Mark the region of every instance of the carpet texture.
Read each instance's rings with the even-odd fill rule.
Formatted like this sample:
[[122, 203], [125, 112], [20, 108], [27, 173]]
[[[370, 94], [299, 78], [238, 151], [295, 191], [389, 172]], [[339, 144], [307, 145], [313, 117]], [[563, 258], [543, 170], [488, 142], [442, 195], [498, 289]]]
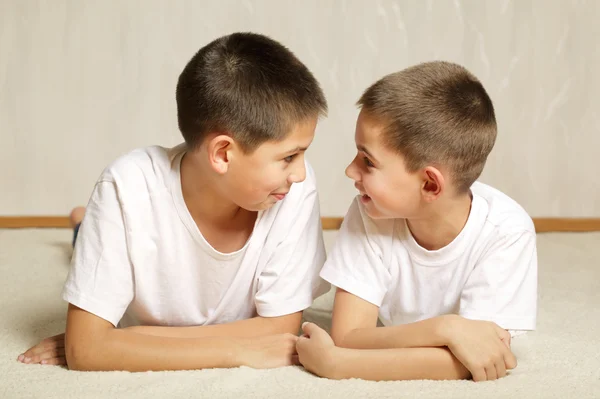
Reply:
[[[66, 305], [59, 297], [68, 268], [71, 235], [68, 230], [31, 230], [0, 230], [0, 398], [164, 398], [368, 398], [600, 398], [600, 233], [538, 234], [539, 272], [539, 298], [538, 331], [513, 339], [513, 349], [519, 361], [518, 367], [505, 378], [494, 382], [448, 381], [369, 382], [360, 380], [331, 381], [313, 376], [297, 366], [271, 370], [255, 370], [247, 368], [177, 372], [156, 372], [138, 373], [118, 372], [84, 373], [51, 366], [25, 365], [15, 361], [18, 355], [41, 339], [64, 331]], [[329, 329], [332, 293], [318, 299], [306, 313], [304, 317]], [[326, 232], [328, 248], [335, 237], [335, 232]]]

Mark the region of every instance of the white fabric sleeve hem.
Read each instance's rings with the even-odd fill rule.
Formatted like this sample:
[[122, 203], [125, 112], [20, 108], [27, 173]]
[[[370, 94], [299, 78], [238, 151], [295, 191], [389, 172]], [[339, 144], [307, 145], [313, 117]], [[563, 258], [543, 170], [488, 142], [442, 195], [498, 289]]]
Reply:
[[470, 313], [460, 313], [460, 316], [467, 318], [467, 319], [491, 321], [497, 324], [501, 327], [507, 330], [523, 330], [530, 331], [535, 330], [536, 324], [536, 318], [507, 318], [499, 317], [495, 315], [486, 315]]
[[267, 304], [257, 305], [257, 314], [262, 317], [268, 317], [266, 318], [284, 316], [298, 312], [302, 311], [308, 308], [312, 305], [312, 301], [300, 300], [298, 301], [288, 301], [274, 306]]
[[513, 338], [519, 336], [525, 335], [528, 331], [526, 330], [508, 330], [509, 334], [510, 332], [511, 338]]
[[321, 278], [327, 281], [334, 286], [342, 289], [380, 308], [386, 292], [373, 292], [373, 287], [365, 286], [364, 283], [360, 283], [355, 280], [350, 280], [338, 274], [331, 268], [323, 268], [320, 274]]
[[68, 288], [64, 288], [62, 298], [66, 301], [109, 322], [115, 326], [116, 328], [120, 320], [121, 316], [114, 315], [117, 313], [123, 315], [126, 309], [114, 310], [108, 310], [105, 304], [101, 304], [97, 301], [79, 293], [71, 290]]

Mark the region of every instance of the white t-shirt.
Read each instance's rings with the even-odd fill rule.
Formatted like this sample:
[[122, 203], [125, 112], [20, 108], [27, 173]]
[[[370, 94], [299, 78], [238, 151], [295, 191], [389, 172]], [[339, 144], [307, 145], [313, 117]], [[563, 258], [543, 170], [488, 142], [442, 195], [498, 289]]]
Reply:
[[379, 307], [381, 321], [386, 326], [410, 323], [445, 314], [459, 314], [467, 318], [492, 321], [509, 330], [534, 330], [536, 323], [537, 297], [537, 262], [535, 229], [532, 220], [516, 202], [496, 189], [481, 183], [475, 183], [472, 187], [473, 201], [467, 223], [459, 235], [446, 247], [433, 251], [426, 250], [415, 241], [404, 219], [373, 220], [365, 212], [362, 204], [355, 198], [346, 216], [334, 246], [321, 273], [321, 277], [333, 284]]
[[318, 200], [314, 174], [308, 163], [305, 182], [293, 184], [287, 196], [268, 210], [259, 212], [252, 234], [243, 248], [233, 253], [219, 253], [205, 240], [185, 205], [181, 189], [180, 164], [186, 146], [181, 145], [170, 150], [157, 146], [136, 150], [116, 160], [102, 174], [95, 185], [77, 240], [70, 270], [63, 292], [65, 300], [116, 325], [123, 327], [134, 325], [156, 325], [179, 326], [219, 324], [256, 316], [273, 317], [301, 311], [310, 306], [315, 298], [328, 290], [329, 285], [318, 276], [325, 259]]

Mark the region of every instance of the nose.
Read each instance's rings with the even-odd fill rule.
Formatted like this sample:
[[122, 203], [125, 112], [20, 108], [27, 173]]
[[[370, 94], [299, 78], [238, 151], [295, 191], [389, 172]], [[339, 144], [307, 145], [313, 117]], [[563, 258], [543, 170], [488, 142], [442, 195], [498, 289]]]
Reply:
[[360, 181], [360, 173], [356, 165], [356, 161], [358, 156], [358, 154], [347, 167], [345, 170], [345, 175], [356, 182]]
[[300, 163], [298, 161], [298, 165], [292, 172], [288, 177], [288, 183], [292, 184], [294, 183], [298, 183], [304, 181], [306, 177], [306, 170], [304, 160], [303, 158]]

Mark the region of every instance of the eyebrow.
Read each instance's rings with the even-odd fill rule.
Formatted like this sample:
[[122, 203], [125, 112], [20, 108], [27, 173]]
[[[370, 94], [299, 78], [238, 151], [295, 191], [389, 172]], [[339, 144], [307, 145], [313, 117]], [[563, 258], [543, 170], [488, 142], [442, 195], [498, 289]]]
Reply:
[[357, 145], [357, 148], [358, 150], [363, 152], [369, 156], [372, 160], [376, 161], [376, 158], [362, 145]]
[[290, 150], [283, 153], [284, 155], [287, 154], [292, 154], [294, 153], [306, 151], [309, 148], [307, 147], [297, 147], [295, 148]]

